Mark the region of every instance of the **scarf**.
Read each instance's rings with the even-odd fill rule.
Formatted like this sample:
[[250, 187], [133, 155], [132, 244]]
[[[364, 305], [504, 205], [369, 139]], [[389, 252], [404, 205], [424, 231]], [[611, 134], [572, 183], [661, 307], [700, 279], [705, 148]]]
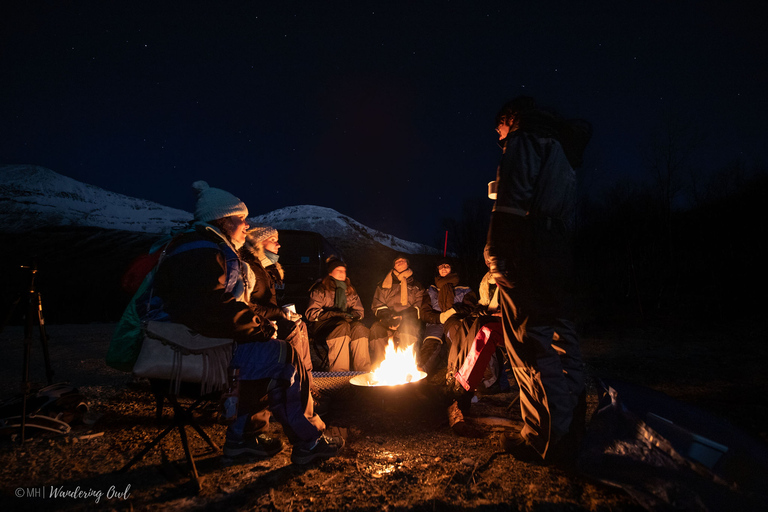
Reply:
[[450, 273], [444, 277], [438, 276], [435, 277], [435, 284], [438, 289], [438, 304], [442, 312], [446, 312], [453, 306], [455, 299], [455, 287], [459, 281], [459, 277], [457, 273]]
[[336, 285], [335, 292], [334, 303], [334, 307], [346, 313], [347, 305], [346, 295], [347, 287], [347, 282], [338, 280], [332, 278]]
[[[264, 252], [265, 259], [269, 261], [269, 263], [263, 266], [269, 266], [269, 264], [274, 264], [278, 263], [279, 255], [266, 250]], [[264, 263], [263, 260], [262, 263]]]
[[412, 276], [412, 270], [409, 268], [401, 273], [397, 273], [397, 271], [393, 270], [388, 274], [382, 283], [382, 288], [387, 289], [391, 288], [393, 283], [393, 278], [397, 278], [400, 282], [400, 302], [402, 306], [408, 306], [408, 293], [407, 282], [408, 278]]

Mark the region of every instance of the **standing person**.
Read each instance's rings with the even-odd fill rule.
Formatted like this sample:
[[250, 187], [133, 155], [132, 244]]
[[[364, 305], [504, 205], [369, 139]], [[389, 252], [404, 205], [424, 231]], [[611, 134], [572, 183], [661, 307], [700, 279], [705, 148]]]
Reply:
[[[505, 104], [496, 117], [496, 127], [503, 153], [497, 172], [497, 197], [491, 218], [486, 249], [491, 273], [498, 287], [505, 343], [520, 391], [520, 400], [524, 426], [520, 432], [501, 436], [501, 447], [520, 460], [536, 460], [574, 462], [579, 438], [584, 428], [585, 386], [583, 365], [573, 313], [573, 277], [570, 241], [573, 230], [576, 189], [576, 178], [573, 167], [578, 166], [590, 134], [588, 124], [565, 121], [556, 115], [537, 108], [532, 98], [520, 96]], [[555, 330], [560, 340], [555, 342]]]
[[373, 367], [377, 367], [385, 359], [385, 351], [390, 337], [394, 338], [395, 345], [401, 349], [415, 344], [420, 340], [421, 328], [420, 307], [422, 303], [424, 290], [422, 285], [415, 280], [406, 255], [400, 253], [393, 262], [393, 268], [377, 286], [372, 303], [372, 309], [377, 320], [370, 328], [370, 341], [371, 363]]
[[248, 210], [240, 200], [226, 191], [210, 187], [201, 180], [192, 185], [198, 193], [194, 228], [174, 238], [167, 248], [154, 277], [153, 306], [160, 307], [166, 320], [183, 324], [207, 337], [234, 339], [236, 346], [230, 363], [240, 370], [240, 399], [237, 418], [227, 429], [224, 453], [228, 457], [244, 454], [271, 456], [282, 450], [282, 441], [267, 436], [268, 422], [267, 406], [281, 424], [293, 447], [291, 461], [301, 465], [318, 458], [335, 456], [344, 444], [343, 438], [329, 438], [322, 435], [326, 424], [314, 413], [307, 372], [292, 345], [273, 338], [274, 329], [270, 322], [252, 311], [245, 301], [244, 265], [236, 253], [246, 240]]
[[327, 276], [314, 284], [310, 289], [309, 303], [306, 312], [306, 317], [310, 324], [314, 344], [318, 353], [323, 356], [323, 370], [333, 372], [341, 372], [353, 370], [366, 372], [370, 371], [369, 339], [369, 329], [363, 324], [364, 310], [360, 298], [347, 276], [347, 265], [338, 258], [330, 257], [326, 264]]
[[277, 302], [276, 290], [283, 286], [284, 272], [278, 261], [278, 252], [280, 247], [278, 230], [269, 226], [257, 226], [247, 230], [245, 242], [239, 253], [243, 261], [247, 263], [249, 268], [248, 279], [252, 285], [248, 298], [249, 303], [255, 312], [273, 322], [277, 324], [277, 337], [282, 340], [288, 341], [297, 351], [306, 369], [311, 373], [313, 369], [309, 347], [309, 339], [306, 324], [302, 321], [301, 316], [295, 312], [284, 310]]
[[420, 352], [420, 364], [425, 371], [432, 373], [439, 365], [448, 351], [443, 349], [445, 345], [451, 346], [456, 332], [461, 326], [462, 321], [470, 315], [476, 307], [478, 300], [476, 295], [470, 287], [461, 285], [459, 274], [455, 272], [449, 259], [443, 258], [436, 263], [436, 273], [433, 284], [429, 286], [423, 296], [421, 311], [423, 320], [426, 324], [423, 341]]

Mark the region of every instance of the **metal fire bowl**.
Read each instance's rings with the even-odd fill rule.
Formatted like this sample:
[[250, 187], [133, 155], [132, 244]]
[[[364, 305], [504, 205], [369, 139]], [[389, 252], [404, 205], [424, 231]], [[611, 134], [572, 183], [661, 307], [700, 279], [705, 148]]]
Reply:
[[349, 382], [353, 385], [358, 387], [367, 388], [389, 389], [393, 390], [411, 386], [411, 385], [421, 381], [427, 376], [427, 372], [419, 371], [410, 382], [396, 385], [373, 384], [373, 372], [370, 372], [352, 377]]

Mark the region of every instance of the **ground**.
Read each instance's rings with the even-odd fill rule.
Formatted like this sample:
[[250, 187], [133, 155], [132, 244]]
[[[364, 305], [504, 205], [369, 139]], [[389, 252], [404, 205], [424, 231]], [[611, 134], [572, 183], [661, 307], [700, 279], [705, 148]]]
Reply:
[[[195, 510], [200, 509], [253, 510], [643, 510], [642, 506], [620, 488], [608, 486], [580, 473], [547, 466], [519, 462], [496, 449], [499, 432], [516, 419], [513, 393], [484, 395], [473, 405], [471, 423], [483, 436], [476, 438], [459, 437], [448, 427], [447, 416], [429, 391], [414, 392], [408, 400], [347, 389], [336, 392], [327, 420], [333, 431], [344, 434], [348, 442], [340, 457], [302, 467], [290, 464], [290, 447], [268, 460], [226, 460], [219, 451], [204, 453], [206, 446], [193, 432], [190, 436], [202, 479], [202, 490], [198, 493], [187, 476], [183, 452], [177, 435], [172, 433], [162, 445], [125, 473], [117, 471], [166, 425], [154, 424], [154, 404], [146, 384], [105, 366], [104, 356], [114, 324], [48, 326], [51, 358], [56, 375], [53, 381], [70, 380], [88, 398], [90, 409], [85, 423], [74, 424], [71, 432], [64, 435], [36, 435], [23, 445], [9, 435], [0, 439], [0, 507], [4, 510], [29, 509], [100, 510]], [[730, 354], [725, 339], [638, 330], [634, 332], [589, 332], [582, 343], [590, 375], [590, 413], [597, 404], [596, 377], [610, 376], [641, 383], [725, 417], [758, 439], [768, 440], [766, 407], [760, 398], [768, 388], [768, 378], [761, 372], [760, 359], [765, 360], [767, 348], [757, 340], [757, 332], [739, 333], [741, 340], [754, 339], [746, 352]], [[0, 334], [4, 355], [0, 365], [0, 384], [3, 396], [10, 396], [20, 388], [24, 330], [11, 326]], [[216, 443], [223, 443], [224, 429], [205, 410], [199, 419]], [[33, 381], [45, 382], [39, 342], [35, 339], [30, 367]], [[272, 432], [285, 439], [276, 423]]]

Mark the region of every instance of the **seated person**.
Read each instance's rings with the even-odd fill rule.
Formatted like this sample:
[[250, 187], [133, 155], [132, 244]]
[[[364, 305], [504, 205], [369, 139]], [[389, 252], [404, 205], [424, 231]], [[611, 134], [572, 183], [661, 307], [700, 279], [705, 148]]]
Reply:
[[198, 193], [194, 228], [177, 236], [169, 244], [154, 277], [153, 293], [167, 321], [183, 324], [208, 337], [233, 339], [237, 344], [230, 364], [240, 369], [240, 400], [236, 421], [227, 428], [224, 454], [231, 457], [243, 454], [271, 456], [282, 450], [282, 441], [267, 436], [269, 411], [276, 417], [293, 446], [291, 461], [302, 465], [318, 458], [334, 457], [344, 444], [343, 438], [329, 438], [322, 435], [326, 425], [314, 412], [307, 371], [294, 348], [286, 342], [273, 338], [274, 328], [268, 320], [254, 313], [244, 301], [247, 292], [243, 278], [245, 266], [236, 253], [246, 239], [248, 209], [240, 200], [226, 191], [210, 187], [203, 181], [192, 184]]
[[[451, 334], [446, 376], [447, 384], [452, 387], [456, 386], [455, 375], [464, 362], [475, 338], [483, 326], [491, 324], [494, 329], [501, 329], [498, 299], [498, 291], [495, 281], [490, 272], [487, 272], [480, 282], [479, 289], [480, 299], [470, 315], [464, 317], [462, 322], [453, 328]], [[487, 386], [492, 385], [503, 371], [503, 350], [499, 350], [491, 364], [496, 366], [490, 370], [496, 375], [488, 374], [484, 381]]]
[[470, 287], [459, 285], [460, 279], [458, 273], [453, 271], [450, 260], [444, 258], [437, 261], [435, 281], [426, 291], [423, 296], [421, 311], [422, 318], [426, 324], [423, 343], [421, 347], [419, 365], [430, 374], [437, 369], [448, 351], [443, 349], [444, 343], [451, 344], [456, 335], [456, 331], [461, 328], [462, 320], [470, 316], [477, 306], [477, 297]]
[[369, 331], [361, 321], [365, 313], [359, 297], [347, 276], [346, 263], [332, 256], [327, 262], [326, 267], [328, 275], [314, 284], [310, 289], [310, 296], [306, 316], [309, 323], [316, 352], [321, 360], [319, 367], [324, 371], [339, 372], [354, 370], [366, 372], [370, 371], [370, 360], [368, 343]]
[[421, 330], [420, 307], [422, 303], [424, 291], [423, 286], [414, 279], [406, 256], [402, 254], [396, 257], [393, 264], [393, 268], [377, 286], [372, 303], [372, 310], [377, 320], [370, 328], [370, 341], [371, 363], [374, 368], [378, 367], [385, 357], [385, 351], [390, 337], [394, 339], [395, 346], [402, 349], [412, 345], [416, 345], [420, 338]]
[[306, 326], [297, 313], [286, 311], [278, 305], [276, 293], [276, 289], [282, 286], [284, 275], [283, 269], [278, 262], [278, 253], [280, 246], [277, 230], [268, 226], [257, 226], [248, 230], [245, 243], [239, 252], [241, 259], [247, 263], [249, 268], [248, 281], [253, 287], [248, 297], [248, 302], [254, 312], [277, 324], [277, 339], [288, 341], [297, 351], [305, 367], [310, 373], [313, 369], [309, 347], [309, 340]]

